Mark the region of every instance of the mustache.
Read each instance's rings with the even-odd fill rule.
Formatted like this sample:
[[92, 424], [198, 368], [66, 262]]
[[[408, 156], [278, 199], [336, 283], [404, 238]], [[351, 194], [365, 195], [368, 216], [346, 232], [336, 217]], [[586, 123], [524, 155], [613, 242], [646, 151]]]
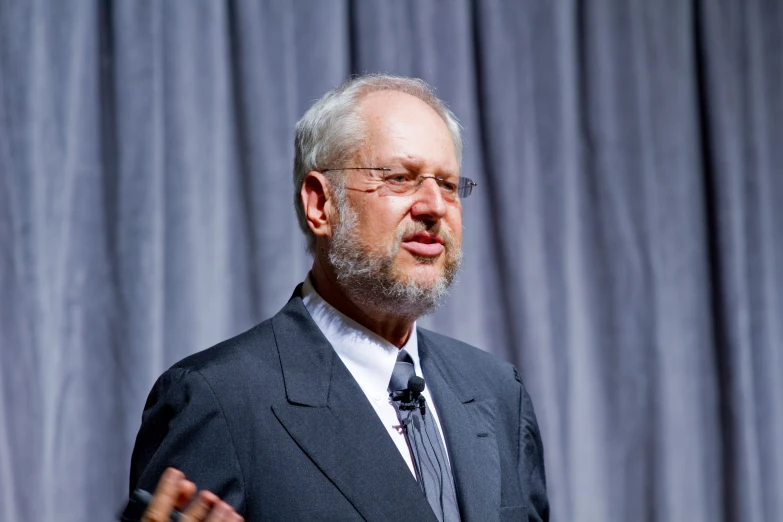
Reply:
[[447, 250], [453, 250], [456, 246], [456, 241], [453, 234], [449, 231], [443, 228], [439, 220], [435, 225], [420, 221], [413, 221], [408, 223], [397, 232], [395, 245], [398, 247], [401, 245], [403, 238], [420, 233], [426, 233], [430, 235], [434, 235], [441, 241]]

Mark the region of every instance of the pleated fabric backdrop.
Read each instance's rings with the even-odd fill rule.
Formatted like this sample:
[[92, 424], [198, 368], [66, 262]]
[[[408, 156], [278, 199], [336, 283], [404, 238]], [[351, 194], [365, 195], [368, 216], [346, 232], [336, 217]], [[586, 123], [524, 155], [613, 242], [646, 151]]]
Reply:
[[467, 144], [463, 172], [480, 183], [464, 210], [466, 262], [448, 304], [422, 323], [517, 363], [535, 403], [544, 440], [552, 514], [557, 521], [781, 521], [783, 511], [783, 2], [771, 0], [590, 0], [408, 0], [182, 1], [0, 0], [0, 521], [110, 521], [127, 491], [129, 457], [146, 395], [156, 376], [176, 360], [253, 326], [278, 311], [309, 267], [292, 206], [292, 126], [311, 102], [352, 73], [381, 71], [421, 77], [433, 84], [463, 122]]

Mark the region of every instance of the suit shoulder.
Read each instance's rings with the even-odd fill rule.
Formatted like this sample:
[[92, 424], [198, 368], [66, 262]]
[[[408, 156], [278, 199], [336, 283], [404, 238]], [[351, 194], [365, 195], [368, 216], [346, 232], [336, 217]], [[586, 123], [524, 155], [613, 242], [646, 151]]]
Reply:
[[212, 396], [227, 413], [246, 407], [244, 403], [250, 397], [256, 398], [278, 396], [282, 377], [278, 355], [270, 321], [267, 320], [236, 336], [209, 348], [186, 357], [173, 365], [158, 378], [148, 396], [146, 409], [160, 400], [183, 401], [192, 401], [197, 393], [201, 399]]
[[260, 323], [246, 331], [206, 349], [197, 352], [182, 359], [173, 365], [169, 370], [205, 372], [218, 367], [246, 364], [249, 358], [263, 358], [265, 353], [275, 346], [270, 319]]

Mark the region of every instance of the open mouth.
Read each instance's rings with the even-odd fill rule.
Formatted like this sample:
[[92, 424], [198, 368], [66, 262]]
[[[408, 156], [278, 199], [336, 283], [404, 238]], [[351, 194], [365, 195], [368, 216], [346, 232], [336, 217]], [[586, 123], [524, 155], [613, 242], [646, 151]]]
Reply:
[[434, 235], [430, 235], [423, 233], [417, 233], [403, 239], [402, 246], [414, 255], [426, 257], [434, 257], [439, 255], [443, 252], [444, 248], [442, 239]]
[[416, 242], [424, 244], [443, 244], [443, 241], [438, 237], [434, 235], [430, 235], [422, 233], [418, 233], [407, 237], [402, 240], [405, 242]]

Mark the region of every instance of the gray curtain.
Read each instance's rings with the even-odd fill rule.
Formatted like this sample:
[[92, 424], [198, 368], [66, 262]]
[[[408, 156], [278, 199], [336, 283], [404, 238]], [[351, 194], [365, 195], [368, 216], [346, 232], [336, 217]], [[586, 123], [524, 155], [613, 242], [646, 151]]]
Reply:
[[145, 396], [157, 375], [175, 361], [252, 326], [280, 309], [309, 266], [292, 208], [292, 126], [310, 102], [354, 72], [381, 71], [422, 77], [434, 85], [464, 124], [467, 143], [463, 172], [480, 183], [464, 210], [466, 263], [449, 302], [423, 324], [483, 348], [518, 365], [536, 406], [544, 441], [553, 518], [560, 521], [783, 521], [783, 514], [783, 5], [776, 0], [480, 0], [110, 1], [0, 0], [0, 521], [110, 521], [127, 493], [128, 462]]

